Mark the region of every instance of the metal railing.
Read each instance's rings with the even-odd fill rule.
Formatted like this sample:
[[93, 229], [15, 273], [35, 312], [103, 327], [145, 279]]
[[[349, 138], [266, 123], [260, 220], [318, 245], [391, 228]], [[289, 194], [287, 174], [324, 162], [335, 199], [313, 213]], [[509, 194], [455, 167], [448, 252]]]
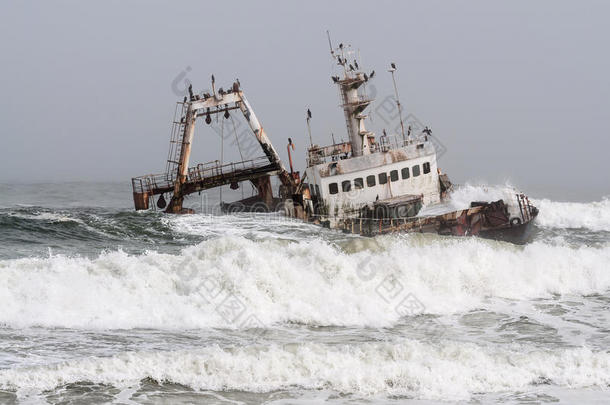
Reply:
[[242, 171], [261, 168], [270, 165], [268, 158], [264, 156], [252, 159], [238, 162], [233, 162], [221, 165], [219, 161], [217, 160], [201, 164], [191, 168], [189, 168], [188, 175], [189, 181], [205, 181], [206, 179], [231, 176], [235, 175]]
[[175, 178], [164, 173], [165, 174], [153, 174], [136, 177], [132, 179], [132, 184], [133, 192], [136, 193], [152, 192], [153, 190], [158, 189], [171, 188], [175, 182]]
[[[426, 143], [430, 141], [430, 138], [424, 134], [419, 134], [417, 135], [413, 135], [409, 138], [403, 139], [401, 135], [386, 135], [379, 138], [379, 142], [374, 143], [371, 147], [371, 153], [386, 152], [393, 150], [399, 149], [406, 146], [413, 145], [423, 145], [420, 147], [424, 148]], [[308, 151], [306, 162], [308, 167], [332, 161], [337, 161], [346, 158], [351, 158], [352, 156], [351, 152], [345, 157], [343, 152], [327, 155], [320, 152], [325, 147], [321, 147], [316, 150]]]
[[528, 197], [523, 194], [516, 194], [516, 197], [520, 212], [522, 222], [525, 223], [530, 221], [534, 215], [534, 207], [530, 202]]
[[[222, 164], [217, 160], [208, 162], [189, 168], [186, 182], [203, 182], [210, 179], [215, 179], [235, 176], [244, 171], [259, 169], [271, 165], [266, 155], [252, 159], [238, 162]], [[173, 187], [176, 180], [176, 173], [165, 173], [161, 174], [151, 174], [132, 178], [133, 193], [154, 193], [155, 190], [170, 189]]]
[[424, 134], [412, 135], [408, 138], [405, 134], [405, 139], [403, 139], [402, 135], [395, 134], [391, 135], [387, 135], [379, 137], [379, 142], [375, 146], [374, 151], [381, 151], [385, 152], [389, 150], [396, 149], [410, 145], [419, 144], [430, 141], [429, 140], [428, 136]]

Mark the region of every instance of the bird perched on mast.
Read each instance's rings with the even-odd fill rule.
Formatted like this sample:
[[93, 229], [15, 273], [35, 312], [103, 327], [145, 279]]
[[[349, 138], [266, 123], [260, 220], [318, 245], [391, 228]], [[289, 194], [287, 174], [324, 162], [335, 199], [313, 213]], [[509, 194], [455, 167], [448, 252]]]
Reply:
[[308, 132], [310, 140], [310, 146], [313, 147], [312, 135], [311, 134], [310, 119], [312, 118], [312, 114], [309, 108], [307, 110], [306, 123], [307, 121]]

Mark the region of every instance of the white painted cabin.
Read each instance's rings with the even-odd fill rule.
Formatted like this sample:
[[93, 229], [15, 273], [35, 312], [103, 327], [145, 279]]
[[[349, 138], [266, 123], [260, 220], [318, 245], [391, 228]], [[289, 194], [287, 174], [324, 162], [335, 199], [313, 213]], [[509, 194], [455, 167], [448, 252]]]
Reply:
[[318, 204], [322, 205], [331, 223], [338, 219], [357, 215], [359, 209], [374, 202], [407, 195], [421, 195], [424, 205], [439, 203], [441, 192], [434, 146], [430, 141], [425, 140], [421, 142], [414, 142], [402, 147], [383, 151], [379, 150], [366, 155], [341, 159], [337, 154], [331, 161], [311, 165], [305, 169], [311, 197], [318, 199]]
[[[330, 222], [331, 227], [338, 221], [344, 218], [358, 216], [362, 207], [402, 196], [418, 196], [424, 205], [439, 203], [441, 198], [441, 186], [437, 169], [435, 146], [430, 142], [431, 130], [426, 127], [422, 133], [411, 137], [411, 127], [406, 132], [401, 119], [402, 134], [398, 141], [395, 135], [392, 143], [385, 134], [376, 142], [374, 134], [365, 128], [366, 110], [373, 100], [367, 96], [365, 84], [373, 77], [374, 72], [368, 75], [359, 69], [359, 65], [354, 59], [354, 64], [348, 63], [348, 57], [353, 54], [351, 47], [341, 44], [335, 49], [331, 48], [331, 54], [344, 75], [332, 77], [333, 82], [338, 85], [349, 141], [321, 147], [312, 144], [308, 151], [306, 174], [308, 192], [304, 194], [304, 206], [310, 213]], [[395, 85], [397, 108], [401, 114], [397, 90]], [[390, 71], [394, 79], [395, 64], [392, 62]], [[311, 113], [308, 109], [308, 129]]]

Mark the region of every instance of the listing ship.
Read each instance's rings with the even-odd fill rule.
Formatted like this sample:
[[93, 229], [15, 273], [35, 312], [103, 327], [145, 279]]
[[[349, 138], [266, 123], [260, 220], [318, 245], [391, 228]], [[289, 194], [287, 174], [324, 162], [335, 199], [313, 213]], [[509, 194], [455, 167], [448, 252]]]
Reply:
[[[355, 234], [366, 236], [397, 232], [417, 232], [461, 236], [477, 236], [520, 242], [525, 241], [530, 227], [538, 212], [523, 193], [516, 192], [508, 199], [493, 201], [472, 201], [468, 207], [457, 209], [449, 203], [453, 187], [448, 177], [437, 165], [437, 153], [431, 128], [425, 127], [416, 133], [402, 121], [402, 112], [394, 77], [396, 65], [390, 64], [400, 122], [400, 133], [379, 136], [366, 129], [367, 111], [373, 101], [366, 93], [366, 85], [375, 75], [374, 71], [367, 73], [362, 70], [350, 47], [340, 44], [335, 48], [330, 44], [330, 53], [341, 74], [330, 78], [338, 88], [345, 119], [348, 141], [324, 146], [313, 145], [309, 123], [311, 112], [307, 110], [307, 123], [310, 140], [303, 177], [293, 167], [291, 151], [295, 147], [289, 137], [288, 152], [290, 162], [289, 171], [284, 165], [245, 96], [238, 80], [227, 90], [217, 89], [213, 75], [211, 91], [196, 95], [189, 86], [189, 95], [178, 103], [172, 130], [166, 169], [162, 174], [141, 176], [132, 179], [135, 210], [149, 209], [158, 194], [156, 206], [168, 213], [189, 213], [193, 211], [183, 207], [184, 197], [189, 194], [228, 185], [233, 189], [242, 188], [244, 182], [251, 182], [257, 192], [255, 196], [222, 205], [224, 212], [283, 210], [286, 216]], [[228, 119], [234, 111], [242, 114], [262, 150], [264, 156], [227, 164], [217, 161], [188, 167], [196, 120], [201, 117], [209, 125], [213, 119]], [[272, 175], [280, 180], [279, 193], [274, 195], [271, 180]]]

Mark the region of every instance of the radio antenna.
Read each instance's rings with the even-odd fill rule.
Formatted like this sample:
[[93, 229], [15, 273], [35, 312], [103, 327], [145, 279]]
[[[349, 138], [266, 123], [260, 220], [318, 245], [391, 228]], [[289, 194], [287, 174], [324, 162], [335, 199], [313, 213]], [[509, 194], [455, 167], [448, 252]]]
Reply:
[[330, 52], [333, 57], [334, 57], [334, 51], [333, 49], [331, 40], [330, 35], [328, 30], [326, 31], [329, 44]]
[[312, 114], [309, 108], [308, 107], [307, 112], [306, 119], [310, 141], [310, 146], [313, 147], [313, 144], [311, 132], [310, 121], [312, 117]]
[[403, 122], [401, 106], [399, 98], [398, 91], [394, 75], [394, 73], [397, 69], [395, 63], [391, 63], [391, 68], [387, 71], [391, 73], [395, 92], [396, 103], [398, 108], [399, 115], [401, 127], [401, 131], [403, 140], [403, 144], [406, 140], [405, 137], [404, 124]]

